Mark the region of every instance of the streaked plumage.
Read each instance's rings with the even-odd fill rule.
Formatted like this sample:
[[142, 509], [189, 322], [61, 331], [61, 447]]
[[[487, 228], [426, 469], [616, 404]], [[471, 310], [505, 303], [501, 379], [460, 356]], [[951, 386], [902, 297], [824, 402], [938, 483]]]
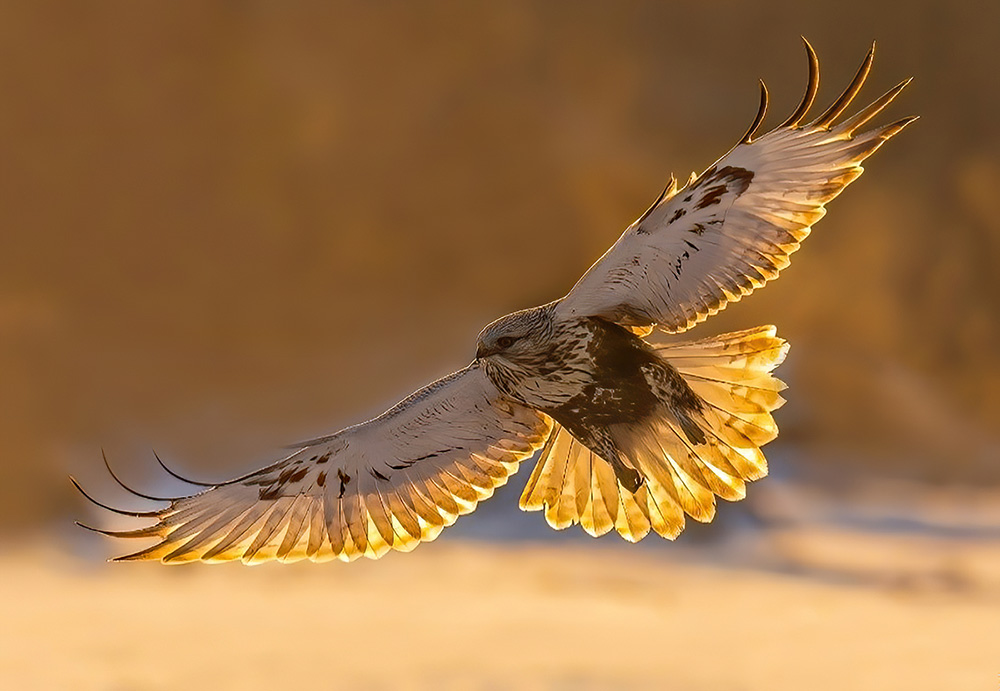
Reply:
[[146, 512], [111, 511], [154, 521], [149, 526], [107, 535], [156, 539], [154, 544], [120, 559], [153, 559], [165, 562], [241, 560], [245, 562], [377, 558], [391, 549], [409, 551], [476, 507], [516, 471], [520, 462], [542, 449], [521, 497], [521, 509], [543, 511], [548, 524], [561, 529], [578, 523], [595, 537], [613, 530], [634, 542], [652, 531], [671, 540], [683, 530], [686, 515], [704, 522], [714, 517], [716, 495], [732, 502], [745, 496], [746, 483], [768, 473], [761, 447], [778, 434], [771, 412], [782, 404], [782, 383], [770, 374], [788, 350], [770, 326], [700, 340], [657, 344], [646, 340], [654, 326], [667, 333], [681, 333], [776, 277], [833, 198], [862, 173], [861, 162], [915, 118], [867, 130], [863, 127], [898, 95], [906, 81], [853, 115], [837, 123], [860, 89], [873, 61], [871, 51], [846, 92], [815, 120], [804, 122], [818, 90], [818, 61], [808, 42], [809, 74], [807, 92], [796, 111], [775, 129], [755, 139], [766, 110], [767, 93], [761, 82], [761, 105], [752, 126], [734, 149], [679, 189], [675, 180], [561, 300], [503, 317], [482, 330], [475, 362], [411, 395], [379, 417], [303, 445], [291, 455], [263, 469], [188, 496], [164, 499], [129, 491], [168, 506]]

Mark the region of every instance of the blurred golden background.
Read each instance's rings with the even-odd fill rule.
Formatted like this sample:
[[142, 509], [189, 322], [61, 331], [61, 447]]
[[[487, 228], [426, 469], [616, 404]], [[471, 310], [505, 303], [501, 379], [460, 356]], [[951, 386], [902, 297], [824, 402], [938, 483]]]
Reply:
[[[798, 35], [809, 37], [821, 60], [820, 108], [848, 83], [873, 38], [879, 41], [873, 74], [859, 101], [868, 102], [908, 75], [916, 78], [883, 121], [917, 113], [923, 118], [870, 159], [867, 174], [834, 202], [781, 280], [698, 328], [699, 336], [772, 322], [793, 347], [778, 375], [790, 384], [779, 439], [768, 449], [775, 475], [812, 488], [820, 505], [842, 488], [904, 487], [895, 505], [911, 507], [925, 489], [953, 507], [981, 506], [989, 533], [995, 504], [982, 498], [1000, 479], [1000, 219], [995, 210], [1000, 181], [999, 4], [974, 2], [706, 3], [632, 2], [72, 3], [48, 1], [0, 3], [0, 439], [0, 545], [16, 551], [28, 543], [70, 546], [91, 562], [100, 543], [67, 527], [71, 518], [91, 517], [65, 479], [72, 472], [104, 499], [120, 498], [101, 466], [101, 449], [133, 484], [156, 490], [163, 481], [149, 448], [200, 479], [224, 479], [270, 462], [289, 443], [356, 423], [473, 358], [476, 332], [495, 316], [560, 297], [655, 196], [670, 175], [702, 170], [734, 144], [756, 112], [758, 76], [770, 87], [772, 126], [793, 109], [805, 86], [806, 64]], [[505, 499], [509, 511], [528, 472], [522, 470]], [[410, 557], [432, 569], [433, 546]], [[753, 510], [766, 517], [774, 510], [759, 498]], [[687, 688], [717, 688], [693, 675]]]

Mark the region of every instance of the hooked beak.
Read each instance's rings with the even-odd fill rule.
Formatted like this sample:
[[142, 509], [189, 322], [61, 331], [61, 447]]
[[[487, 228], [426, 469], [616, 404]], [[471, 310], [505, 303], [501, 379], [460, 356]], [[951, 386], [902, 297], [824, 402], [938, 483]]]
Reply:
[[476, 359], [479, 360], [489, 356], [491, 354], [486, 347], [482, 344], [477, 344]]

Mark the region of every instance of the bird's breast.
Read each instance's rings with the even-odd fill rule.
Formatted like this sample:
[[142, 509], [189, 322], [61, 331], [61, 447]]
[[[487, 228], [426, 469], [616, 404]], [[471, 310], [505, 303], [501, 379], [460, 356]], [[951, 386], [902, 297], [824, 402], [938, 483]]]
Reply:
[[556, 329], [546, 351], [520, 361], [496, 363], [491, 377], [500, 389], [512, 397], [559, 420], [573, 418], [600, 425], [631, 420], [651, 412], [657, 401], [643, 371], [658, 360], [645, 343], [630, 332], [614, 324], [598, 319], [585, 319], [571, 322]]

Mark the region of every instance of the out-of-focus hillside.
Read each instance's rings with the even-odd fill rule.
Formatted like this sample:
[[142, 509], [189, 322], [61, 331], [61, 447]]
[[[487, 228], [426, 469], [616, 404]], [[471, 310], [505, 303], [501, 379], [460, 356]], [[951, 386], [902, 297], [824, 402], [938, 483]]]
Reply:
[[837, 200], [781, 280], [699, 328], [701, 334], [774, 322], [794, 346], [779, 374], [791, 384], [778, 444], [795, 445], [794, 464], [857, 477], [877, 473], [948, 483], [1000, 480], [1000, 319], [1000, 221], [994, 209], [1000, 176], [1000, 99], [994, 86], [1000, 65], [994, 46], [1000, 7], [987, 3], [838, 3], [669, 3], [618, 3], [263, 3], [77, 4], [35, 2], [0, 6], [0, 392], [0, 525], [21, 525], [71, 510], [66, 471], [97, 482], [101, 446], [131, 480], [148, 479], [149, 446], [218, 479], [272, 459], [280, 445], [353, 423], [472, 358], [476, 330], [497, 315], [559, 297], [657, 193], [669, 174], [703, 169], [735, 142], [755, 113], [758, 76], [771, 87], [774, 124], [793, 108], [804, 88], [805, 63], [798, 35], [807, 35], [820, 53], [825, 102], [847, 84], [872, 39], [880, 41], [873, 74], [862, 98], [872, 99], [907, 75], [917, 79], [886, 117], [920, 114], [924, 118], [871, 159], [866, 175]]

